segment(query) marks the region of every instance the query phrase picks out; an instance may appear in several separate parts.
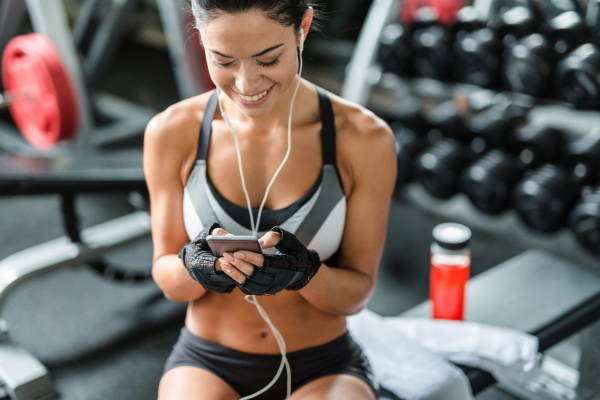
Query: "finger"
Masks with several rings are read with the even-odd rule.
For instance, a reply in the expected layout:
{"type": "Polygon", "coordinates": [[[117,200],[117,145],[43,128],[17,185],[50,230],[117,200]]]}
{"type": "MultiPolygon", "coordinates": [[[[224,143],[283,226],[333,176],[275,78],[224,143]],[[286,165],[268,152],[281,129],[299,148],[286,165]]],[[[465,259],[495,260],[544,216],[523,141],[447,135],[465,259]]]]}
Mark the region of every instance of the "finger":
{"type": "Polygon", "coordinates": [[[259,239],[260,246],[264,249],[271,248],[278,244],[281,239],[281,235],[279,232],[269,231],[259,239]]]}
{"type": "Polygon", "coordinates": [[[218,257],[215,263],[215,271],[223,271],[222,265],[223,266],[227,261],[223,258],[225,257],[218,257]]]}
{"type": "Polygon", "coordinates": [[[226,235],[233,235],[224,229],[219,227],[218,227],[214,229],[213,229],[210,234],[213,235],[217,236],[226,235]]]}
{"type": "Polygon", "coordinates": [[[233,258],[232,262],[237,266],[239,262],[244,262],[256,267],[262,267],[264,264],[264,255],[250,251],[240,250],[232,254],[233,258]]]}
{"type": "Polygon", "coordinates": [[[223,271],[235,281],[240,284],[244,283],[246,279],[246,275],[240,271],[231,264],[227,262],[226,262],[222,264],[223,271]]]}
{"type": "Polygon", "coordinates": [[[254,271],[255,265],[247,261],[242,258],[236,257],[230,253],[224,253],[224,257],[227,261],[227,262],[231,264],[247,276],[251,275],[254,271]]]}

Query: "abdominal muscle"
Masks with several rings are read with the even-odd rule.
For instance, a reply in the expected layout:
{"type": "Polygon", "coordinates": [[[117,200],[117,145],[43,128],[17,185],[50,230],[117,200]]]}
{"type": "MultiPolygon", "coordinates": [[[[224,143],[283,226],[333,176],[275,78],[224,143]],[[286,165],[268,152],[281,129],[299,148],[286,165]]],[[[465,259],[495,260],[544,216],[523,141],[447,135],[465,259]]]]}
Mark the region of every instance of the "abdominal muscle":
{"type": "MultiPolygon", "coordinates": [[[[280,350],[269,326],[259,314],[256,306],[245,300],[245,296],[238,288],[229,294],[218,294],[210,292],[199,299],[190,303],[187,311],[186,326],[193,334],[202,338],[242,352],[264,354],[279,354],[280,350]]],[[[324,344],[342,335],[346,329],[346,322],[344,316],[336,316],[321,311],[311,305],[297,291],[284,291],[272,296],[256,296],[259,304],[264,308],[272,322],[285,339],[286,353],[324,344]]]]}

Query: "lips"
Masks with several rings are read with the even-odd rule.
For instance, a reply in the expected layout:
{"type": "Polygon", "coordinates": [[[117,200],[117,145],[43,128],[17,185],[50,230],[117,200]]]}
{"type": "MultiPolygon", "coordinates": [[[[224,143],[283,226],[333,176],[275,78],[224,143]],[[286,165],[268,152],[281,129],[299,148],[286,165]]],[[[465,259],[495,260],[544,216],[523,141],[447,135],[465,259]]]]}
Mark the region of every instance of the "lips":
{"type": "Polygon", "coordinates": [[[269,96],[270,92],[273,87],[273,86],[259,93],[251,95],[246,95],[236,92],[234,92],[242,104],[246,106],[252,106],[259,105],[265,102],[269,96]]]}

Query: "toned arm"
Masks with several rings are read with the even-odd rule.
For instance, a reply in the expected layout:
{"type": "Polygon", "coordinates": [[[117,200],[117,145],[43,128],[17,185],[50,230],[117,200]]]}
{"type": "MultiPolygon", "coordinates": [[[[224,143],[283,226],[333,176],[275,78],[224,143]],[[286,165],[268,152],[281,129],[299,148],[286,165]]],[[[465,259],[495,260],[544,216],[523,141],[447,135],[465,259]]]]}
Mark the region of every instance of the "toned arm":
{"type": "Polygon", "coordinates": [[[169,109],[153,118],[147,127],[144,139],[144,171],[150,195],[153,250],[153,278],[168,299],[179,302],[193,301],[205,294],[204,288],[191,278],[177,254],[188,240],[182,216],[183,184],[182,176],[190,153],[191,135],[185,133],[193,127],[186,127],[186,123],[177,110],[169,109]]]}
{"type": "Polygon", "coordinates": [[[323,265],[308,285],[300,291],[303,297],[316,307],[328,313],[346,315],[354,314],[364,308],[374,287],[378,268],[385,241],[389,208],[396,177],[396,163],[394,137],[388,126],[369,112],[350,108],[347,122],[338,128],[338,164],[347,194],[347,210],[345,226],[340,252],[335,266],[323,265]]]}

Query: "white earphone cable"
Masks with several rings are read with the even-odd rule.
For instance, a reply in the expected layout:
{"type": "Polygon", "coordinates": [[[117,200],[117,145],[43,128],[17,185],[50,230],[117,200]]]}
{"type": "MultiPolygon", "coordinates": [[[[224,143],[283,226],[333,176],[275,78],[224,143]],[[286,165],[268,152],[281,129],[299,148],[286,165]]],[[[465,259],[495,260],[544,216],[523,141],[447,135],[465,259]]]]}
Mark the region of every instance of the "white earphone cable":
{"type": "MultiPolygon", "coordinates": [[[[267,199],[271,188],[280,172],[287,161],[291,152],[291,133],[293,110],[295,100],[301,83],[302,67],[303,66],[302,55],[304,40],[304,33],[301,28],[301,36],[299,52],[299,64],[298,81],[294,90],[290,105],[290,110],[288,115],[287,150],[285,155],[279,166],[276,170],[268,185],[258,210],[256,224],[254,220],[250,198],[247,189],[243,169],[241,153],[237,134],[223,107],[218,94],[217,95],[218,102],[221,114],[234,138],[239,171],[246,202],[250,217],[250,222],[253,236],[256,236],[258,232],[262,211],[267,199]]],[[[288,360],[286,356],[286,348],[284,338],[271,321],[267,313],[259,303],[255,295],[246,295],[245,300],[255,305],[260,315],[270,328],[275,338],[282,356],[281,363],[275,376],[267,386],[255,393],[244,397],[239,400],[247,400],[256,397],[265,392],[273,386],[279,378],[284,367],[286,368],[287,378],[286,393],[287,391],[286,399],[289,399],[291,395],[291,368],[288,360]]]]}

